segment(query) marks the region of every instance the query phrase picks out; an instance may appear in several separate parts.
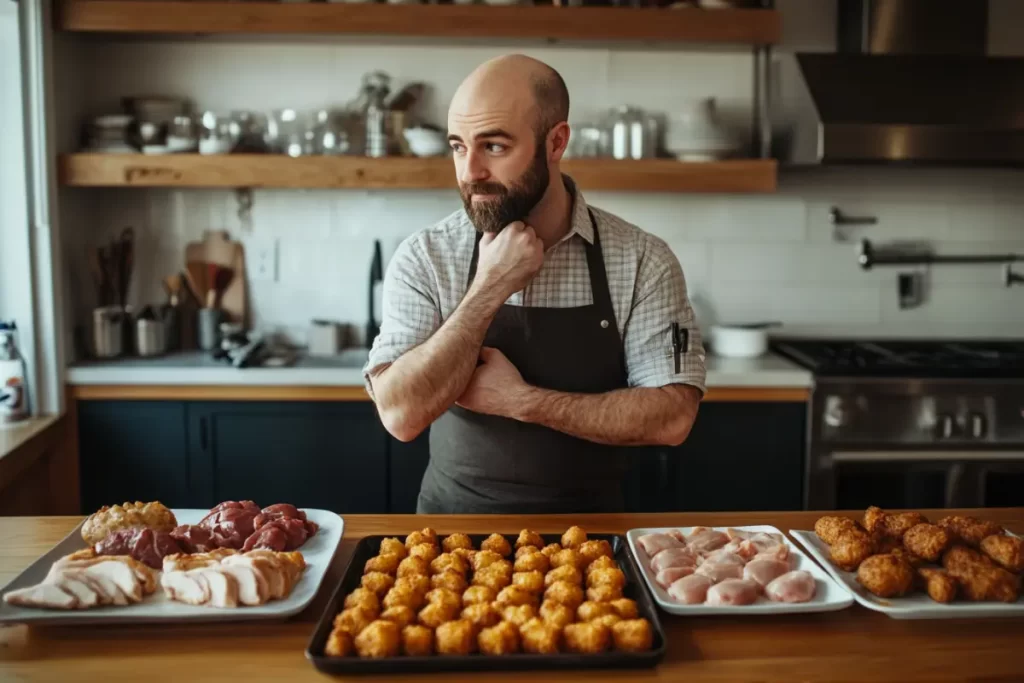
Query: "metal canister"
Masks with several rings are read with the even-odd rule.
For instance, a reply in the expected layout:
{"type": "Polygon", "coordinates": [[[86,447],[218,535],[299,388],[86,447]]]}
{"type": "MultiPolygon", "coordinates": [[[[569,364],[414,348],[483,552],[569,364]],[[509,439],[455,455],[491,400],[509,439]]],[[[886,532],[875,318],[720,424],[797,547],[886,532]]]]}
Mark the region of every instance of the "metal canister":
{"type": "Polygon", "coordinates": [[[136,352],[141,357],[162,355],[166,350],[166,329],[163,320],[153,318],[141,317],[136,320],[135,326],[136,330],[135,340],[136,352]]]}
{"type": "Polygon", "coordinates": [[[106,306],[93,309],[92,314],[92,328],[93,350],[94,355],[99,358],[108,358],[120,356],[123,350],[124,331],[123,327],[124,313],[120,307],[114,306],[106,306]]]}

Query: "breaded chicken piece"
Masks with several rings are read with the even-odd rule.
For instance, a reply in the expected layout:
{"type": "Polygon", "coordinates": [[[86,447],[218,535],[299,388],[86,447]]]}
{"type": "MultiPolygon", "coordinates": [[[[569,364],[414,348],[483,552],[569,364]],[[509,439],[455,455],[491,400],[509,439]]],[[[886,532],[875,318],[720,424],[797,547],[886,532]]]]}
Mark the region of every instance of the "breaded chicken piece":
{"type": "Polygon", "coordinates": [[[928,523],[927,517],[917,512],[903,512],[901,513],[886,513],[882,520],[882,529],[887,536],[903,541],[902,540],[907,531],[917,525],[928,523]]]}
{"type": "Polygon", "coordinates": [[[875,552],[874,544],[868,533],[858,528],[854,527],[841,532],[830,548],[830,557],[835,564],[846,571],[855,571],[860,564],[875,552]]]}
{"type": "Polygon", "coordinates": [[[1002,534],[1005,532],[1004,528],[993,522],[983,521],[973,517],[955,515],[944,517],[938,521],[938,525],[946,529],[952,535],[954,542],[965,543],[975,548],[979,546],[983,539],[989,536],[1002,534]]]}
{"type": "Polygon", "coordinates": [[[918,579],[931,599],[940,603],[948,603],[954,601],[959,583],[946,571],[941,569],[921,567],[917,571],[918,579]]]}
{"type": "Polygon", "coordinates": [[[910,528],[903,536],[903,545],[910,552],[930,562],[938,562],[942,555],[952,545],[952,538],[946,530],[938,525],[923,523],[910,528]]]}
{"type": "Polygon", "coordinates": [[[925,559],[909,551],[905,547],[901,546],[894,549],[889,553],[905,560],[914,568],[916,569],[926,564],[925,559]]]}
{"type": "Polygon", "coordinates": [[[832,545],[842,532],[856,527],[854,520],[845,517],[835,516],[823,516],[817,520],[814,527],[814,531],[822,541],[828,545],[832,545]]]}
{"type": "Polygon", "coordinates": [[[903,595],[910,591],[914,582],[914,571],[906,560],[897,556],[889,554],[871,556],[861,563],[857,571],[857,581],[873,594],[883,598],[889,598],[903,595]]]}
{"type": "Polygon", "coordinates": [[[989,566],[978,564],[969,564],[948,572],[959,582],[961,594],[969,600],[976,601],[990,601],[1015,602],[1019,599],[1020,585],[1019,577],[999,567],[989,566]]]}
{"type": "Polygon", "coordinates": [[[864,528],[870,532],[881,531],[884,519],[887,514],[884,510],[875,506],[869,506],[865,512],[863,523],[864,528]]]}
{"type": "Polygon", "coordinates": [[[991,566],[995,566],[994,562],[985,555],[969,547],[962,545],[954,545],[942,555],[942,566],[951,572],[976,564],[991,566]]]}
{"type": "Polygon", "coordinates": [[[85,520],[81,530],[81,535],[86,544],[93,545],[101,541],[114,531],[135,527],[151,528],[155,531],[171,531],[178,525],[175,516],[166,506],[157,501],[145,503],[138,501],[132,503],[127,501],[121,505],[104,506],[85,520]]]}
{"type": "Polygon", "coordinates": [[[1005,535],[991,535],[982,540],[980,546],[982,552],[1005,569],[1012,572],[1019,573],[1024,571],[1024,542],[1021,538],[1005,535]]]}

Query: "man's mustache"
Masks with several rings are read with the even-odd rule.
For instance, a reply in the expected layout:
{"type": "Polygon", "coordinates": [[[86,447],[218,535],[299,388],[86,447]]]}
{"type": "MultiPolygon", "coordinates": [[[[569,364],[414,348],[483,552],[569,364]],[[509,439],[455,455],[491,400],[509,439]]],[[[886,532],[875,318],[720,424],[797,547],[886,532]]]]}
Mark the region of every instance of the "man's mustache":
{"type": "Polygon", "coordinates": [[[508,189],[503,185],[499,183],[491,183],[483,182],[481,183],[474,183],[463,185],[463,193],[467,196],[478,194],[487,194],[504,196],[508,193],[508,189]]]}

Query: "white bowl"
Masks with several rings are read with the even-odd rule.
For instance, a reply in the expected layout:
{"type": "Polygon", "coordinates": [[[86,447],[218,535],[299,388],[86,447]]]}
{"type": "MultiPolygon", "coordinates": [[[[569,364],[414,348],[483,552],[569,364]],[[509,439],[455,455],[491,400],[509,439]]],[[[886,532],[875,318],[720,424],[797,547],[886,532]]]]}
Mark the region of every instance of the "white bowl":
{"type": "Polygon", "coordinates": [[[439,131],[425,128],[411,128],[403,130],[403,135],[408,144],[411,151],[418,157],[426,157],[439,156],[447,152],[448,146],[444,134],[439,131]]]}
{"type": "Polygon", "coordinates": [[[760,356],[766,353],[768,349],[768,339],[767,326],[751,327],[720,325],[713,325],[710,329],[710,344],[712,352],[718,356],[738,358],[751,358],[760,356]]]}

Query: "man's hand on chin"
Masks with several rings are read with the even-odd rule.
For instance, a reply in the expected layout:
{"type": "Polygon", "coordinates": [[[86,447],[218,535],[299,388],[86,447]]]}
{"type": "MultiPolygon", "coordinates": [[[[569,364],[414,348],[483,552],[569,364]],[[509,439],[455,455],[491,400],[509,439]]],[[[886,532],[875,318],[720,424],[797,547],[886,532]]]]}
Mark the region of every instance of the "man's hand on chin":
{"type": "Polygon", "coordinates": [[[495,348],[483,347],[480,353],[481,364],[477,367],[463,394],[457,399],[456,404],[465,409],[480,413],[517,419],[517,414],[530,387],[523,379],[520,373],[504,354],[495,348]]]}

